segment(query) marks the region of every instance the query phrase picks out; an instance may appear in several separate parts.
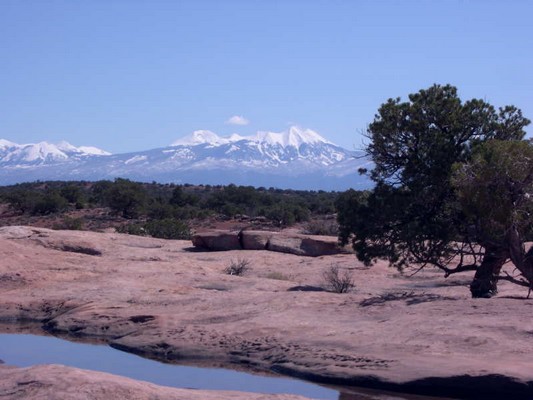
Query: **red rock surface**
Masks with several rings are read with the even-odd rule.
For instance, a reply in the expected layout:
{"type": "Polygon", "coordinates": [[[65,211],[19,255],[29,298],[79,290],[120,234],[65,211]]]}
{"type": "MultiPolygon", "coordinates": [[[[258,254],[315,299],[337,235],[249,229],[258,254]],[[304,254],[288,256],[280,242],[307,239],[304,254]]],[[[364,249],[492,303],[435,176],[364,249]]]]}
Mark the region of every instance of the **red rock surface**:
{"type": "Polygon", "coordinates": [[[222,400],[226,399],[245,400],[305,400],[305,397],[290,395],[268,395],[238,392],[178,389],[160,386],[149,383],[100,372],[89,371],[57,365],[41,365],[28,368],[16,368],[4,366],[0,366],[0,397],[4,399],[16,399],[39,400],[43,399],[66,400],[105,400],[116,399],[139,400],[222,400]]]}
{"type": "Polygon", "coordinates": [[[495,394],[508,393],[533,397],[525,383],[533,381],[533,322],[531,315],[533,300],[525,298],[528,291],[506,282],[501,283],[499,295],[492,299],[470,299],[468,287],[471,275],[458,275],[445,279],[436,270],[423,271],[410,278],[380,264],[369,269],[358,263],[353,255],[341,254],[312,258],[266,251],[190,252],[191,241],[168,241],[117,234],[50,230],[26,227],[0,227],[0,320],[15,322],[25,320],[39,321],[55,331],[71,335],[100,338],[114,345],[137,353],[179,362],[237,366],[248,365],[263,371],[271,369],[299,376],[354,384],[381,385],[389,388],[442,393],[449,389],[457,393],[484,392],[495,394]],[[312,291],[289,291],[296,286],[322,286],[322,272],[333,264],[353,272],[356,289],[347,294],[312,291]],[[242,277],[225,275],[223,271],[230,261],[244,256],[251,261],[251,270],[242,277]],[[488,375],[502,375],[507,386],[502,386],[488,375]]]}

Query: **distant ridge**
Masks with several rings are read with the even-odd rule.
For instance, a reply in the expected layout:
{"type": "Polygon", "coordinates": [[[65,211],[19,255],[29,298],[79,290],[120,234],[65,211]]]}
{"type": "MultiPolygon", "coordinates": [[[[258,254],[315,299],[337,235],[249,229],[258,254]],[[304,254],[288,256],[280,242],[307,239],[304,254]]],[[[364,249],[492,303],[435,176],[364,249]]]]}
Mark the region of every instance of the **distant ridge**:
{"type": "Polygon", "coordinates": [[[222,137],[208,130],[198,130],[175,141],[167,147],[131,153],[111,154],[95,147],[86,146],[76,147],[66,142],[54,144],[43,142],[32,144],[17,144],[0,138],[0,184],[4,185],[37,180],[89,180],[112,179],[119,177],[142,181],[150,181],[201,184],[230,184],[313,190],[345,190],[349,188],[363,189],[372,186],[367,178],[358,174],[358,168],[372,166],[363,153],[347,150],[330,142],[313,130],[293,126],[282,132],[261,131],[249,136],[234,135],[222,137]]]}

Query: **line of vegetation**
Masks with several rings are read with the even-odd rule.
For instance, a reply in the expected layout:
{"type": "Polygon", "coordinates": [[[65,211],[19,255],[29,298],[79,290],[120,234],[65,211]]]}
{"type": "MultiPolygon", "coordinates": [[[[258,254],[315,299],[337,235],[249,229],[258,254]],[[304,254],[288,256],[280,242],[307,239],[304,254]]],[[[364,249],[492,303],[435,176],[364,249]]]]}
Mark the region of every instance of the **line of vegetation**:
{"type": "MultiPolygon", "coordinates": [[[[283,190],[231,185],[226,186],[161,184],[155,183],[141,183],[119,178],[112,181],[104,180],[95,182],[77,181],[51,181],[27,183],[0,187],[0,202],[7,203],[14,214],[33,216],[56,215],[75,210],[102,208],[107,208],[110,214],[131,221],[124,224],[119,230],[126,233],[168,238],[189,238],[189,221],[210,218],[238,218],[242,220],[252,220],[267,221],[275,226],[284,227],[309,220],[317,216],[331,215],[335,213],[335,202],[338,196],[337,192],[283,190]]],[[[65,217],[62,223],[55,224],[57,228],[82,229],[81,220],[65,217]]]]}

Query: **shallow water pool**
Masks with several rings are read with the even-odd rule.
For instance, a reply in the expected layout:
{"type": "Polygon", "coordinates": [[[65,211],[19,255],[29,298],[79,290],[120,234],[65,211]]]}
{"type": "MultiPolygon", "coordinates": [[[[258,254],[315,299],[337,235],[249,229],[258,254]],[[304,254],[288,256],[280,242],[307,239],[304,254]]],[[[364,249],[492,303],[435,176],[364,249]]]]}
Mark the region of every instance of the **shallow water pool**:
{"type": "Polygon", "coordinates": [[[226,369],[195,367],[164,363],[140,357],[133,354],[117,350],[107,345],[99,345],[68,341],[51,336],[24,334],[0,333],[0,357],[6,364],[24,367],[41,364],[60,364],[73,367],[110,373],[169,387],[215,390],[229,390],[262,393],[279,393],[296,394],[315,399],[348,400],[416,400],[435,399],[430,397],[391,393],[347,387],[346,392],[291,378],[262,376],[226,369]]]}
{"type": "Polygon", "coordinates": [[[22,334],[0,334],[0,358],[7,364],[23,367],[41,364],[60,364],[85,369],[105,372],[151,382],[160,385],[184,388],[224,390],[233,390],[263,393],[291,393],[319,399],[338,399],[339,395],[338,391],[294,379],[279,377],[265,377],[226,369],[204,368],[167,364],[144,358],[114,349],[108,346],[71,342],[50,336],[45,336],[22,334]]]}

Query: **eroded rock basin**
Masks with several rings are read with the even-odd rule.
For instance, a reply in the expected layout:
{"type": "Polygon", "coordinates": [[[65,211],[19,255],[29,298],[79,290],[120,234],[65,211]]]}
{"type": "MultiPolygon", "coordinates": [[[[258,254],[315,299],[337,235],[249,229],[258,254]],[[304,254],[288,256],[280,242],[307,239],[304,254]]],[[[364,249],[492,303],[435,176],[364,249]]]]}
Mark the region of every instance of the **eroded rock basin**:
{"type": "Polygon", "coordinates": [[[313,258],[262,251],[206,253],[190,251],[190,242],[168,241],[114,234],[58,231],[25,227],[0,228],[0,320],[13,322],[35,321],[56,333],[105,340],[115,347],[153,358],[183,363],[226,365],[258,371],[274,371],[323,383],[362,386],[423,394],[465,398],[532,398],[533,374],[531,361],[533,324],[529,316],[533,300],[524,300],[524,291],[510,284],[502,284],[499,298],[470,300],[467,287],[469,276],[445,279],[436,272],[422,272],[409,279],[381,264],[369,269],[357,263],[353,255],[343,254],[313,258]],[[322,272],[333,264],[352,270],[356,284],[355,292],[341,295],[322,291],[297,291],[295,287],[316,288],[322,286],[322,272]],[[251,270],[243,277],[229,276],[222,272],[231,261],[243,256],[251,260],[251,270]]]}
{"type": "Polygon", "coordinates": [[[236,391],[275,394],[296,394],[318,399],[338,399],[339,395],[337,390],[329,389],[302,381],[282,377],[264,376],[220,368],[205,368],[167,364],[139,357],[132,354],[116,350],[102,344],[90,344],[63,340],[50,336],[27,334],[12,334],[0,333],[0,356],[6,364],[21,367],[30,367],[36,365],[55,364],[108,373],[170,387],[210,390],[236,391]]]}
{"type": "MultiPolygon", "coordinates": [[[[46,334],[35,324],[18,325],[8,324],[0,324],[0,355],[5,363],[10,366],[25,367],[39,366],[32,369],[42,369],[44,376],[59,373],[69,375],[73,369],[68,367],[82,368],[86,374],[93,374],[97,371],[113,374],[119,379],[125,377],[168,387],[173,387],[188,390],[209,390],[211,394],[232,391],[232,397],[237,396],[236,391],[243,396],[254,396],[250,393],[262,394],[264,399],[281,397],[289,399],[291,394],[313,399],[334,400],[413,400],[444,400],[441,398],[401,394],[358,388],[326,387],[269,373],[257,375],[221,368],[205,368],[163,363],[113,349],[100,341],[84,342],[79,340],[73,341],[63,340],[46,334]],[[4,332],[25,332],[23,333],[2,333],[4,332]],[[47,363],[54,365],[46,367],[47,363]]],[[[17,386],[42,386],[42,377],[32,380],[25,379],[10,383],[5,381],[0,386],[0,396],[5,397],[2,388],[17,386]]],[[[18,391],[17,397],[27,397],[24,389],[18,391]]],[[[57,381],[52,378],[53,385],[57,385],[57,381]]]]}

